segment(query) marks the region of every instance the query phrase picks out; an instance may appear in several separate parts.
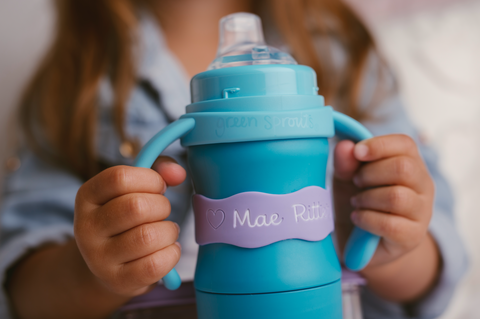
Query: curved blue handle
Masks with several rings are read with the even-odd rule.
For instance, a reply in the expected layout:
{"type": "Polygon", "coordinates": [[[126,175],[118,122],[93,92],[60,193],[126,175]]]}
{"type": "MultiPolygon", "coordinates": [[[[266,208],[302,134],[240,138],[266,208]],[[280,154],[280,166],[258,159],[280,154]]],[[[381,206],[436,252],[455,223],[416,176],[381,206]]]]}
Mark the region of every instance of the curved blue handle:
{"type": "MultiPolygon", "coordinates": [[[[345,246],[344,259],[346,267],[354,271],[358,271],[364,268],[368,264],[376,250],[380,239],[379,237],[355,226],[345,246]]],[[[334,111],[333,115],[335,131],[339,136],[354,140],[356,142],[374,137],[361,123],[341,113],[334,111]]]]}
{"type": "MultiPolygon", "coordinates": [[[[192,130],[195,126],[195,120],[191,118],[185,118],[172,123],[155,135],[142,149],[136,158],[134,166],[138,167],[151,168],[155,161],[164,149],[176,140],[180,138],[192,130]]],[[[174,267],[163,279],[164,286],[170,290],[174,290],[180,287],[182,281],[174,267]]]]}

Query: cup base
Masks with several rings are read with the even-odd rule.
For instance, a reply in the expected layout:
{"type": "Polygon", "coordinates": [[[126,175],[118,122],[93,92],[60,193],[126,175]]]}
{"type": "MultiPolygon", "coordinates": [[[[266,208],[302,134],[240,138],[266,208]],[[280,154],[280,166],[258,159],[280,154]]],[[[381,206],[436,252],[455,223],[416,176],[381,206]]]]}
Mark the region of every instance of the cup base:
{"type": "Polygon", "coordinates": [[[207,293],[197,290],[196,292],[198,319],[263,319],[267,318],[284,319],[342,319],[342,292],[340,280],[327,285],[306,289],[287,292],[258,294],[221,294],[207,293]]]}

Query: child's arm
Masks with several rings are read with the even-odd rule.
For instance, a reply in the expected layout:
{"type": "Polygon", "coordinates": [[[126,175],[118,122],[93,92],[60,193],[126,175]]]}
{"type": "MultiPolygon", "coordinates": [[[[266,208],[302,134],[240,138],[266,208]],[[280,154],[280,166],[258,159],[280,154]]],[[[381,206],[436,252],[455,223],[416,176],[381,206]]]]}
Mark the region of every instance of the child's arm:
{"type": "Polygon", "coordinates": [[[131,297],[145,292],[174,267],[180,256],[180,247],[175,244],[179,230],[176,224],[164,220],[170,213],[169,201],[162,195],[168,185],[177,185],[185,179],[185,170],[168,160],[162,160],[157,167],[159,173],[149,169],[118,166],[104,171],[85,183],[80,189],[77,195],[75,211],[75,240],[61,246],[46,247],[33,253],[12,269],[7,288],[16,313],[21,318],[104,318],[131,297]]]}
{"type": "Polygon", "coordinates": [[[60,246],[56,245],[37,250],[16,266],[7,282],[7,291],[11,301],[14,312],[18,318],[24,319],[57,318],[105,318],[129,299],[127,296],[121,296],[106,289],[90,271],[83,260],[74,240],[60,246]]]}
{"type": "Polygon", "coordinates": [[[335,175],[334,188],[337,211],[337,230],[340,245],[342,248],[352,225],[349,218],[358,226],[382,237],[380,244],[371,262],[361,273],[367,278],[370,289],[385,299],[404,303],[413,302],[419,299],[432,289],[438,276],[441,264],[440,255],[433,239],[428,233],[428,226],[433,212],[434,184],[413,140],[406,135],[389,135],[374,138],[357,144],[347,141],[340,142],[335,151],[335,175]],[[350,216],[352,206],[356,208],[350,216]]]}

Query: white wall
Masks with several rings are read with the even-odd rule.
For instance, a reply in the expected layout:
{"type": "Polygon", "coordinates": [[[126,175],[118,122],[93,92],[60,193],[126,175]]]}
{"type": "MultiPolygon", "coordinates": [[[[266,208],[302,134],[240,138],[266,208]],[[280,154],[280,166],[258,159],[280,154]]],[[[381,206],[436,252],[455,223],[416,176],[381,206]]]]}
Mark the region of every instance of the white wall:
{"type": "Polygon", "coordinates": [[[454,299],[443,319],[469,319],[480,318],[478,307],[480,299],[480,233],[477,229],[480,225],[480,211],[477,200],[480,195],[480,16],[480,1],[424,0],[405,0],[401,1],[375,0],[348,0],[357,3],[367,17],[381,49],[398,75],[402,93],[411,116],[423,133],[440,154],[441,167],[453,186],[456,198],[456,211],[458,226],[470,253],[471,263],[470,271],[459,288],[454,299]]]}
{"type": "Polygon", "coordinates": [[[47,48],[51,38],[54,18],[50,0],[0,0],[0,137],[0,181],[3,180],[4,166],[5,159],[11,155],[12,124],[12,112],[18,102],[21,90],[31,76],[41,57],[47,48]]]}

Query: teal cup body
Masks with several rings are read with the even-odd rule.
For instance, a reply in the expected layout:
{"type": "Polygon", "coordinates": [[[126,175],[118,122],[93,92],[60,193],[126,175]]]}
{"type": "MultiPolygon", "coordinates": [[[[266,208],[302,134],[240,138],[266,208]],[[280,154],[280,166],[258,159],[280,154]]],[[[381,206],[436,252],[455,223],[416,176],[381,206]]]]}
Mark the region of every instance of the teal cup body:
{"type": "MultiPolygon", "coordinates": [[[[340,266],[330,235],[323,240],[314,242],[297,239],[289,239],[258,248],[245,248],[219,243],[200,246],[195,277],[195,287],[197,291],[199,318],[246,318],[266,318],[341,318],[341,294],[338,287],[341,274],[340,266]],[[285,299],[290,300],[285,305],[285,299]]],[[[289,194],[309,186],[325,187],[325,174],[329,150],[327,138],[301,139],[216,144],[188,147],[189,164],[196,193],[215,199],[222,199],[240,193],[253,191],[272,194],[289,194]]]]}
{"type": "MultiPolygon", "coordinates": [[[[297,65],[260,64],[211,70],[196,75],[191,82],[192,104],[188,105],[186,114],[155,136],[142,150],[135,166],[150,167],[163,149],[179,137],[188,151],[188,163],[196,195],[213,200],[221,200],[252,192],[277,195],[288,195],[310,187],[325,188],[326,173],[329,150],[328,138],[337,134],[357,141],[371,137],[370,133],[357,122],[325,105],[323,97],[318,95],[315,72],[309,67],[297,65]]],[[[194,283],[196,291],[199,319],[282,318],[321,318],[342,319],[341,288],[340,284],[341,270],[331,236],[327,234],[322,240],[305,240],[293,237],[249,248],[220,241],[200,244],[194,283]]],[[[359,270],[367,264],[376,249],[379,238],[356,228],[349,239],[346,249],[346,264],[350,269],[359,270]]],[[[175,289],[181,282],[173,269],[163,280],[167,288],[175,289]]],[[[195,210],[197,234],[200,214],[206,213],[195,210]]]]}

